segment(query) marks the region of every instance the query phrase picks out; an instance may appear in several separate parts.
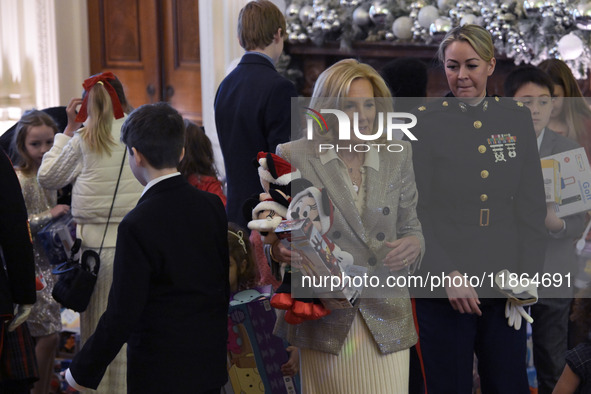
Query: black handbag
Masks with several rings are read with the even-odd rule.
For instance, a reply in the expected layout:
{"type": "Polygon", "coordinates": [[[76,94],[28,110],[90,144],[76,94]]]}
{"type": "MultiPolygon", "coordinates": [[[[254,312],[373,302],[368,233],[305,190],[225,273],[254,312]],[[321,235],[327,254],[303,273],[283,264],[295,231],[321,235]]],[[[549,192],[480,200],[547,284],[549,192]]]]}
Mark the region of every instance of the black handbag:
{"type": "Polygon", "coordinates": [[[114,204],[126,156],[126,151],[125,149],[122,161],[119,175],[114,192],[113,198],[99,251],[98,253],[90,249],[85,250],[80,257],[79,254],[81,244],[81,240],[77,238],[70,252],[70,256],[67,261],[61,264],[51,272],[60,277],[55,284],[52,293],[53,298],[57,301],[64,307],[78,312],[82,312],[86,310],[90,301],[97,279],[100,266],[100,256],[103,246],[114,204]]]}
{"type": "Polygon", "coordinates": [[[52,273],[56,275],[60,275],[59,279],[55,284],[52,293],[53,298],[66,308],[79,312],[85,311],[88,305],[95,286],[100,265],[100,257],[94,250],[87,249],[78,260],[81,239],[76,239],[75,243],[71,251],[71,256],[63,263],[54,269],[52,273]],[[92,267],[90,263],[94,260],[92,267]]]}

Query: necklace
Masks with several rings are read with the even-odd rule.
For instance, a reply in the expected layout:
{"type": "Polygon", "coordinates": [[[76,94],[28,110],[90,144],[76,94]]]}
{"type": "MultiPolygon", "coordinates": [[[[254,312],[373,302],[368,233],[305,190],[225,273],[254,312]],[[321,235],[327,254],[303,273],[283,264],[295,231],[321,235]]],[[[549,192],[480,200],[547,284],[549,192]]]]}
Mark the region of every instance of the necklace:
{"type": "Polygon", "coordinates": [[[354,191],[358,194],[362,181],[362,175],[361,168],[365,157],[359,155],[355,155],[351,160],[347,160],[343,157],[340,158],[346,166],[348,170],[348,174],[353,186],[354,191]]]}
{"type": "Polygon", "coordinates": [[[348,168],[349,176],[353,185],[353,187],[356,193],[360,192],[359,191],[359,188],[361,184],[362,180],[362,176],[361,172],[358,168],[356,172],[354,175],[353,168],[348,168]]]}

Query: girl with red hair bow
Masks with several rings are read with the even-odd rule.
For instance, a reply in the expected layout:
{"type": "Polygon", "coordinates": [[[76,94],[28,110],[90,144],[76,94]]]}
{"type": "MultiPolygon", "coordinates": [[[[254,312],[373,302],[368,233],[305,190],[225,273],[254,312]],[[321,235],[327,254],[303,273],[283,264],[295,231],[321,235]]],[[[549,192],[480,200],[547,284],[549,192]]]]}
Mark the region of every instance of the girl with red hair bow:
{"type": "MultiPolygon", "coordinates": [[[[100,259],[101,263],[97,281],[87,309],[80,315],[81,340],[83,344],[94,331],[100,317],[106,309],[112,279],[117,227],[121,220],[136,204],[143,189],[131,172],[125,153],[125,147],[120,141],[121,127],[131,109],[126,100],[121,83],[110,71],[92,76],[85,80],[83,98],[73,98],[67,106],[68,124],[63,134],[59,133],[55,136],[53,148],[44,155],[38,174],[39,183],[46,189],[59,189],[72,183],[72,214],[77,224],[77,238],[82,239],[82,251],[92,249],[98,252],[102,244],[100,259]],[[121,167],[121,175],[116,194],[115,190],[121,167]]],[[[115,393],[126,392],[126,350],[124,347],[109,367],[98,389],[98,393],[115,393]]]]}

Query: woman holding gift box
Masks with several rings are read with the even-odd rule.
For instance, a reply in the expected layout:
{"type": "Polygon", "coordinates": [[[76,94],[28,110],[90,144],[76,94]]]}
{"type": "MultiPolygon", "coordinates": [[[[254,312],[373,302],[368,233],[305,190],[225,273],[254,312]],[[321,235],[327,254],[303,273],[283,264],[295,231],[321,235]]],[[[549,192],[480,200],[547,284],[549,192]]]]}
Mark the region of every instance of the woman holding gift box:
{"type": "MultiPolygon", "coordinates": [[[[323,109],[336,109],[345,114],[352,126],[350,130],[354,136],[349,141],[339,141],[337,116],[326,116],[324,127],[312,129],[306,138],[278,146],[277,154],[292,163],[316,187],[325,189],[334,205],[333,222],[326,236],[352,255],[354,264],[367,269],[368,275],[385,281],[387,276],[404,276],[418,265],[424,250],[424,242],[416,212],[417,195],[414,180],[410,143],[396,141],[395,153],[368,145],[364,139],[380,133],[383,125],[377,116],[392,110],[392,101],[386,83],[372,67],[352,59],[344,59],[326,70],[318,77],[309,107],[314,115],[323,109]],[[319,152],[319,146],[335,146],[341,144],[353,144],[360,149],[326,149],[319,152]]],[[[303,391],[307,393],[400,393],[408,391],[409,349],[417,340],[407,287],[373,289],[369,287],[363,289],[360,300],[352,308],[333,310],[327,317],[290,326],[280,317],[277,332],[294,345],[301,348],[301,374],[303,391]]],[[[290,261],[295,255],[281,244],[275,242],[271,253],[277,260],[290,261]]],[[[372,143],[391,143],[382,136],[372,143]]]]}
{"type": "MultiPolygon", "coordinates": [[[[494,48],[490,33],[478,25],[466,25],[452,29],[440,44],[439,53],[451,92],[450,96],[419,107],[417,126],[412,129],[417,140],[413,142],[413,159],[419,197],[417,210],[424,231],[427,248],[421,269],[423,275],[443,272],[450,280],[435,293],[417,293],[416,308],[420,344],[428,393],[472,393],[474,352],[477,356],[482,392],[511,393],[529,393],[526,371],[526,324],[521,324],[522,316],[529,319],[521,305],[504,298],[489,280],[479,285],[472,278],[492,278],[498,273],[508,269],[516,278],[533,278],[534,274],[542,271],[547,235],[544,223],[546,212],[545,194],[535,134],[530,113],[521,102],[486,95],[487,79],[495,70],[494,48]]],[[[523,281],[509,281],[507,276],[501,285],[527,284],[523,281]]]]}

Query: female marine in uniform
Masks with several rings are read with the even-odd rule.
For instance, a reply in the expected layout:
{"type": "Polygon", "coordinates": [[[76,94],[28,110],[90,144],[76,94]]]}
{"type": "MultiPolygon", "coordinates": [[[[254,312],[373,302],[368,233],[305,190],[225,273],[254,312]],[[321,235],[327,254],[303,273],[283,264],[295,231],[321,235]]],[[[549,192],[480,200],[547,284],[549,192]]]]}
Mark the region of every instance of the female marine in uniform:
{"type": "Polygon", "coordinates": [[[544,259],[544,221],[546,214],[545,196],[535,134],[530,115],[523,106],[513,100],[487,96],[486,85],[495,68],[494,48],[490,34],[478,25],[464,25],[449,32],[440,45],[439,57],[443,64],[451,93],[447,98],[436,101],[419,108],[417,126],[411,130],[419,140],[413,142],[413,160],[419,197],[418,213],[425,237],[426,252],[421,269],[422,276],[446,275],[451,279],[465,274],[477,279],[466,283],[456,280],[457,288],[449,282],[432,293],[417,293],[416,308],[421,349],[428,393],[472,393],[473,354],[477,354],[482,393],[529,393],[526,371],[526,324],[508,324],[504,308],[514,308],[491,283],[495,274],[505,269],[513,273],[533,276],[544,259]]]}

